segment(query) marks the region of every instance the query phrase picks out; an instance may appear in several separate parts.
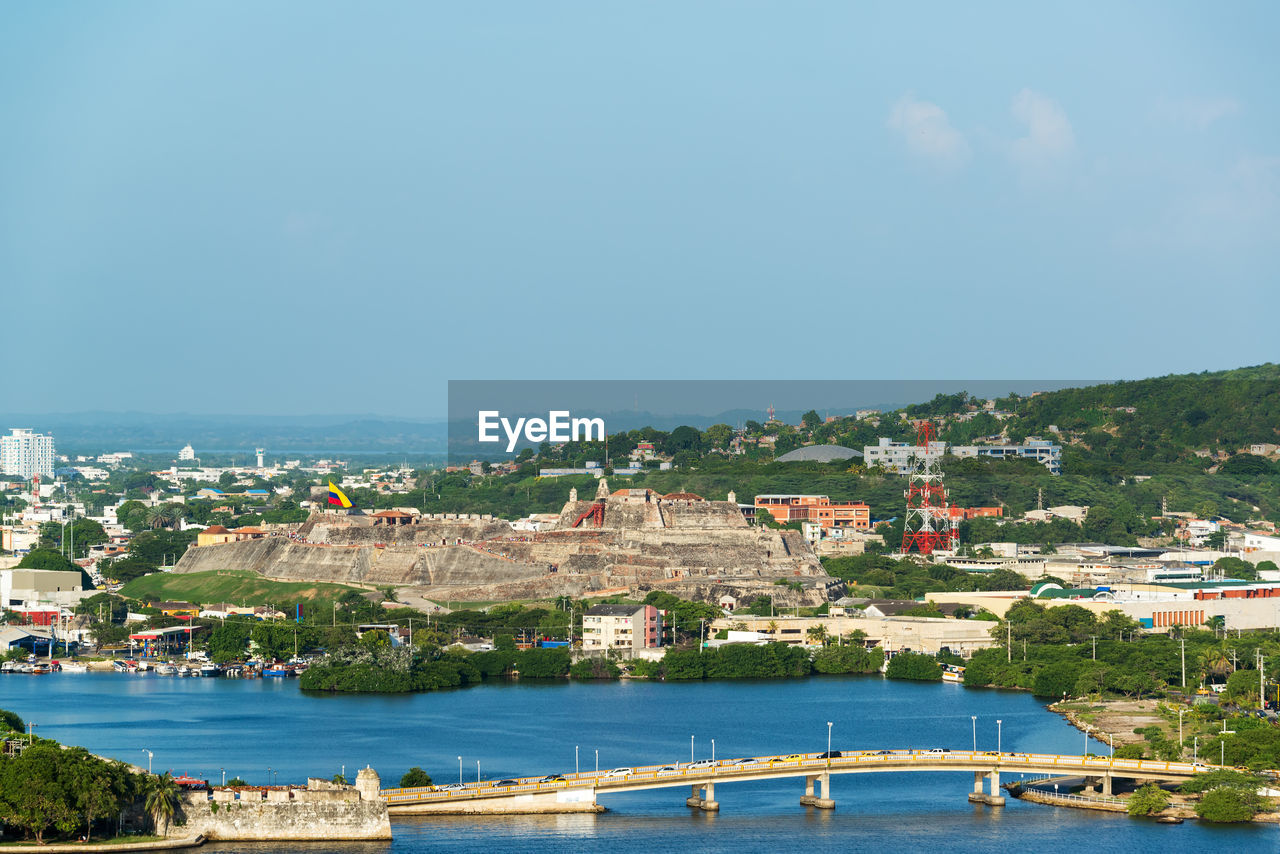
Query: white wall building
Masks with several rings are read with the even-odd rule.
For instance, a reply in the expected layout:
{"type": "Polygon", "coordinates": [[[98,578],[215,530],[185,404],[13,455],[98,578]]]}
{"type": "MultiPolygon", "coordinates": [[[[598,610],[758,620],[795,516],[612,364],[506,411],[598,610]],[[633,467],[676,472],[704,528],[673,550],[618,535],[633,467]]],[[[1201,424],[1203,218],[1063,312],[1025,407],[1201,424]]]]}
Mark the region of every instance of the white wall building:
{"type": "Polygon", "coordinates": [[[918,458],[935,459],[948,452],[958,457],[990,457],[998,459],[1032,459],[1044,465],[1053,474],[1061,474],[1061,446],[1045,440],[1029,439],[1024,445],[995,444],[989,445],[957,445],[948,447],[946,442],[930,442],[927,448],[882,437],[876,446],[864,446],[864,462],[868,467],[878,463],[887,469],[902,474],[910,473],[912,460],[918,458]]]}
{"type": "Polygon", "coordinates": [[[51,478],[54,470],[54,445],[53,438],[24,428],[11,428],[11,435],[0,437],[0,473],[28,478],[34,475],[51,478]]]}

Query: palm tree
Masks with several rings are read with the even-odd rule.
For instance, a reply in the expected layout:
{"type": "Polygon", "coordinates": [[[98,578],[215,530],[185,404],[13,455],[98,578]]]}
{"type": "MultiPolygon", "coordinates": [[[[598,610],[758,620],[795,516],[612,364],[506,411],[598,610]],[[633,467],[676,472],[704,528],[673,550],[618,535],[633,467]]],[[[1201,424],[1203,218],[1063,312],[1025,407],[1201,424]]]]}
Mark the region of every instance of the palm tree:
{"type": "Polygon", "coordinates": [[[821,645],[825,645],[825,640],[827,636],[827,629],[825,624],[820,623],[809,627],[806,631],[806,635],[811,642],[821,645]]]}
{"type": "Polygon", "coordinates": [[[776,635],[778,631],[778,624],[774,621],[771,620],[766,626],[766,631],[772,635],[776,635]]]}
{"type": "Polygon", "coordinates": [[[164,819],[164,836],[167,836],[169,825],[177,809],[179,798],[179,790],[170,773],[166,773],[159,776],[153,776],[146,781],[144,808],[152,818],[154,826],[160,818],[164,819]]]}

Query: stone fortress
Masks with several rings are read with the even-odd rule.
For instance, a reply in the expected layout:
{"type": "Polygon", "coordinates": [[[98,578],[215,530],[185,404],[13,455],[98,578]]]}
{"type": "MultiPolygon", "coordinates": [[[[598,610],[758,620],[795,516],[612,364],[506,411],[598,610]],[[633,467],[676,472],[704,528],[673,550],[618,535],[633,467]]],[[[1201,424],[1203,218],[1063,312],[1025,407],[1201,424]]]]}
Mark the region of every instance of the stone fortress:
{"type": "Polygon", "coordinates": [[[317,511],[303,524],[270,526],[246,539],[188,549],[173,571],[249,570],[274,579],[393,586],[434,601],[499,601],[570,596],[637,594],[659,589],[684,598],[715,603],[728,596],[740,604],[769,595],[779,607],[820,604],[842,593],[842,583],[826,575],[813,551],[799,532],[752,527],[743,517],[732,492],[725,501],[713,501],[688,493],[661,495],[647,489],[608,490],[607,480],[601,477],[595,499],[581,500],[574,489],[557,517],[542,530],[518,530],[505,520],[463,515],[424,516],[400,511],[383,511],[369,515],[317,511]]]}

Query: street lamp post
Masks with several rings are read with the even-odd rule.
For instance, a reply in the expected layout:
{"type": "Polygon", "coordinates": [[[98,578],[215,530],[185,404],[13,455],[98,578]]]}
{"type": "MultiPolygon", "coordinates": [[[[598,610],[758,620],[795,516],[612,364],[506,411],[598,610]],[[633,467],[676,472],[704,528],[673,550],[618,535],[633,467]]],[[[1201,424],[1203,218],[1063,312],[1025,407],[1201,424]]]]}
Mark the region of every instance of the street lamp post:
{"type": "Polygon", "coordinates": [[[976,722],[977,716],[971,716],[972,727],[973,731],[973,752],[977,753],[976,752],[976,722]]]}
{"type": "Polygon", "coordinates": [[[148,755],[148,774],[152,774],[152,759],[153,755],[152,751],[145,749],[141,750],[148,755]]]}
{"type": "Polygon", "coordinates": [[[221,775],[221,785],[225,788],[226,782],[225,768],[220,769],[221,775]]]}
{"type": "Polygon", "coordinates": [[[598,776],[599,770],[599,753],[598,748],[594,750],[595,756],[595,772],[598,776]]]}
{"type": "Polygon", "coordinates": [[[692,763],[694,760],[694,746],[695,736],[691,734],[691,755],[690,762],[692,763]]]}
{"type": "Polygon", "coordinates": [[[1198,764],[1198,735],[1193,738],[1193,764],[1198,764]]]}
{"type": "Polygon", "coordinates": [[[480,769],[480,760],[476,760],[477,774],[477,784],[479,784],[481,780],[480,769]]]}
{"type": "Polygon", "coordinates": [[[578,776],[580,772],[579,767],[579,746],[575,744],[575,776],[578,776]]]}
{"type": "Polygon", "coordinates": [[[462,758],[461,756],[458,756],[459,768],[459,785],[463,784],[462,758]]]}
{"type": "Polygon", "coordinates": [[[998,755],[1002,753],[1002,720],[997,719],[998,736],[998,746],[997,751],[998,755]]]}
{"type": "Polygon", "coordinates": [[[830,765],[831,755],[832,730],[833,722],[829,721],[827,722],[828,730],[827,759],[827,764],[830,765]]]}
{"type": "Polygon", "coordinates": [[[1082,756],[1087,756],[1088,752],[1088,735],[1092,728],[1092,725],[1086,725],[1083,731],[1084,738],[1083,741],[1084,745],[1082,753],[1082,756]]]}
{"type": "Polygon", "coordinates": [[[1183,756],[1183,728],[1182,717],[1189,709],[1179,709],[1179,757],[1183,756]]]}

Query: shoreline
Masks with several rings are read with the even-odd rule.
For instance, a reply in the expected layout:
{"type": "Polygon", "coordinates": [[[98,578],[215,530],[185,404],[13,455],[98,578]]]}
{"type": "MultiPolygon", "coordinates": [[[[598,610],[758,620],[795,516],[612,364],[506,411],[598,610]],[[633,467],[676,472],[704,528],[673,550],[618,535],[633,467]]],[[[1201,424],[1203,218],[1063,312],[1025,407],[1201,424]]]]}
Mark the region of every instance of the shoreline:
{"type": "Polygon", "coordinates": [[[66,854],[73,852],[155,851],[188,849],[203,846],[207,840],[202,834],[191,837],[181,837],[132,843],[126,842],[53,842],[41,844],[20,842],[0,844],[0,852],[20,852],[20,854],[35,854],[35,852],[46,852],[50,854],[66,854]]]}

